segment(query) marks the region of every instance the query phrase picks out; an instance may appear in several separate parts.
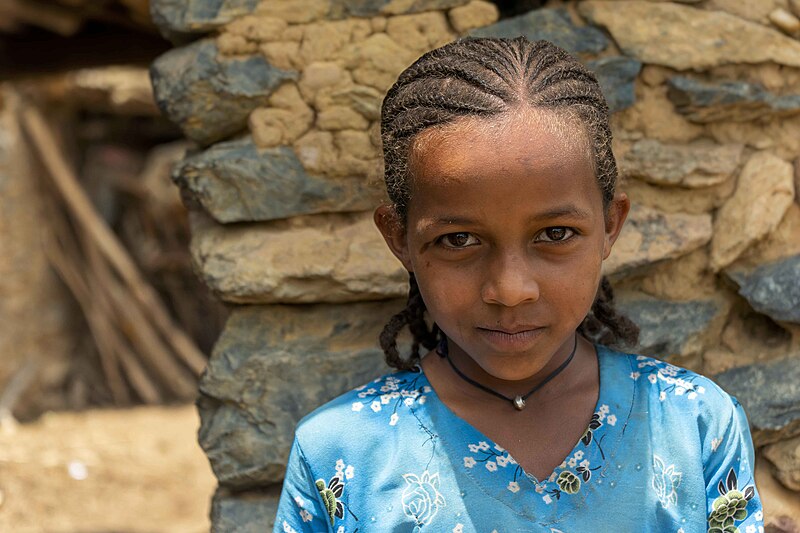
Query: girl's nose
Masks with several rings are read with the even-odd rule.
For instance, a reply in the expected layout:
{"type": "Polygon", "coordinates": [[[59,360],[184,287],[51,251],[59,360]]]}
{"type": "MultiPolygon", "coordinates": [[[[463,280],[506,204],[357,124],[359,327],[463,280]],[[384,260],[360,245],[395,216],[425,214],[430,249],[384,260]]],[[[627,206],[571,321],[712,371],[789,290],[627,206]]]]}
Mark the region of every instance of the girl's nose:
{"type": "Polygon", "coordinates": [[[540,289],[534,272],[523,256],[510,255],[500,257],[492,262],[482,286],[481,296],[484,302],[494,304],[511,307],[527,302],[534,302],[538,300],[540,295],[540,289]]]}

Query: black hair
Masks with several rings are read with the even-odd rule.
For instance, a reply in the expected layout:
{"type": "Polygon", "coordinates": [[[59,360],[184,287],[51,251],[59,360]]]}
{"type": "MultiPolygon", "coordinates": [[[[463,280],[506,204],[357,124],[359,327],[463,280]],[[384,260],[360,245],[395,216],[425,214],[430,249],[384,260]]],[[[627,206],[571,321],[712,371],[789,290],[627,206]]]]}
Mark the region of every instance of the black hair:
{"type": "MultiPolygon", "coordinates": [[[[487,117],[504,114],[525,105],[577,117],[585,129],[592,149],[594,166],[604,204],[607,208],[614,196],[617,177],[617,169],[611,146],[612,136],[608,119],[608,106],[595,76],[566,51],[547,41],[532,42],[523,37],[513,39],[471,38],[458,40],[426,53],[402,73],[384,98],[381,114],[381,131],[384,159],[384,176],[388,194],[401,223],[405,224],[410,196],[409,160],[413,141],[426,129],[449,124],[463,117],[487,117]]],[[[388,365],[398,369],[412,369],[420,359],[419,347],[434,349],[440,332],[434,323],[430,328],[425,319],[426,308],[414,276],[410,273],[407,307],[392,317],[381,332],[380,341],[388,365]],[[413,335],[411,355],[406,358],[400,357],[396,337],[406,325],[413,335]]],[[[604,276],[591,309],[578,330],[597,342],[635,344],[638,338],[638,326],[614,310],[612,287],[604,276]]]]}

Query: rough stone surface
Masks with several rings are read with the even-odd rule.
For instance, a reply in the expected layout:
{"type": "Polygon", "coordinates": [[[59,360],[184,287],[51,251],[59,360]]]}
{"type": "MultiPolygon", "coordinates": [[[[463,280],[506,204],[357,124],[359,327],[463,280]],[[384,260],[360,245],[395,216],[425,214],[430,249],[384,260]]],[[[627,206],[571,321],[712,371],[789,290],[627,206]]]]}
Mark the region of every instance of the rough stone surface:
{"type": "Polygon", "coordinates": [[[218,492],[212,500],[211,509],[212,533],[262,533],[273,529],[277,512],[279,496],[277,495],[254,493],[238,493],[234,495],[225,495],[218,492]]]}
{"type": "Polygon", "coordinates": [[[717,271],[733,262],[749,247],[775,229],[794,200],[793,170],[792,165],[767,152],[758,152],[749,159],[740,173],[736,190],[731,198],[718,210],[714,223],[714,235],[711,248],[711,268],[717,271]]]}
{"type": "Polygon", "coordinates": [[[661,358],[678,355],[684,356],[696,353],[702,348],[700,341],[712,323],[722,314],[727,312],[727,306],[718,300],[706,299],[677,302],[658,299],[638,293],[620,291],[617,297],[617,308],[640,327],[639,343],[631,351],[661,358]]]}
{"type": "Polygon", "coordinates": [[[606,27],[624,53],[645,63],[661,65],[680,70],[703,69],[719,65],[734,63],[755,63],[772,62],[789,66],[800,66],[800,43],[776,31],[721,11],[708,11],[668,2],[627,1],[623,3],[612,1],[588,0],[578,4],[579,12],[592,23],[606,27]]]}
{"type": "Polygon", "coordinates": [[[208,368],[201,381],[199,406],[201,417],[200,441],[222,486],[235,489],[251,489],[280,481],[283,476],[296,424],[305,415],[318,406],[348,390],[387,371],[377,341],[378,334],[390,316],[405,307],[401,300],[346,305],[282,306],[243,306],[234,310],[210,358],[208,368]]]}
{"type": "Polygon", "coordinates": [[[683,255],[707,243],[711,238],[711,217],[706,215],[670,214],[666,215],[647,207],[634,205],[610,256],[603,264],[603,273],[617,278],[625,275],[635,268],[683,255]]]}
{"type": "Polygon", "coordinates": [[[579,27],[573,24],[567,12],[562,9],[538,9],[518,16],[505,19],[489,26],[472,31],[470,35],[478,37],[497,37],[512,38],[522,35],[533,41],[542,39],[550,41],[572,53],[583,54],[596,54],[607,48],[608,40],[600,30],[592,27],[579,27]]]}
{"type": "Polygon", "coordinates": [[[632,106],[635,101],[635,81],[642,65],[639,61],[621,56],[612,56],[588,62],[587,67],[595,73],[601,86],[603,93],[606,98],[610,112],[616,112],[632,106]]]}
{"type": "Polygon", "coordinates": [[[800,324],[800,255],[795,255],[782,260],[763,265],[751,271],[732,271],[727,274],[739,285],[739,292],[750,304],[754,309],[777,321],[788,322],[800,324]]]}
{"type": "Polygon", "coordinates": [[[175,167],[174,180],[210,213],[219,222],[261,221],[285,218],[297,215],[326,212],[366,210],[375,205],[381,197],[381,191],[362,177],[335,179],[307,174],[291,147],[284,146],[259,150],[250,138],[216,144],[201,153],[186,158],[175,167]]]}
{"type": "Polygon", "coordinates": [[[199,33],[208,32],[229,22],[238,16],[246,14],[252,11],[258,3],[258,0],[150,0],[150,11],[153,22],[163,30],[182,33],[199,33]]]}
{"type": "Polygon", "coordinates": [[[370,17],[378,15],[394,15],[427,11],[437,11],[452,8],[465,4],[470,0],[362,0],[358,1],[346,0],[331,0],[331,15],[336,16],[344,16],[348,15],[362,17],[370,17]]]}
{"type": "Polygon", "coordinates": [[[187,136],[201,144],[208,144],[245,129],[250,112],[261,105],[265,105],[270,94],[285,80],[296,78],[296,73],[284,71],[273,67],[261,57],[255,56],[244,58],[220,58],[214,40],[202,40],[190,45],[169,51],[155,60],[151,68],[151,76],[156,100],[160,108],[171,121],[179,125],[187,136]]]}
{"type": "Polygon", "coordinates": [[[776,468],[776,477],[788,488],[795,491],[800,491],[800,436],[771,444],[763,448],[764,455],[776,468]]]}
{"type": "Polygon", "coordinates": [[[741,162],[743,145],[718,145],[707,142],[697,142],[690,144],[666,144],[653,139],[643,139],[634,143],[619,162],[621,176],[637,178],[653,184],[665,186],[679,186],[691,188],[701,188],[720,184],[731,178],[741,162]]]}
{"type": "Polygon", "coordinates": [[[782,117],[800,113],[800,94],[793,94],[778,96],[768,91],[758,84],[736,81],[730,81],[718,83],[707,83],[684,77],[676,76],[668,80],[668,95],[678,111],[693,122],[704,123],[723,121],[734,121],[741,122],[772,117],[782,117]]]}
{"type": "Polygon", "coordinates": [[[206,221],[193,223],[192,255],[196,270],[211,289],[225,301],[237,303],[296,303],[361,301],[403,296],[407,294],[407,272],[391,253],[373,223],[371,213],[302,216],[281,221],[232,227],[225,227],[206,221]]]}
{"type": "Polygon", "coordinates": [[[715,376],[715,381],[729,393],[737,397],[746,410],[753,434],[754,441],[757,446],[800,435],[800,412],[797,408],[800,403],[800,354],[795,354],[786,358],[764,364],[756,364],[732,369],[715,376]]]}
{"type": "Polygon", "coordinates": [[[496,4],[482,0],[472,0],[466,5],[454,8],[449,11],[448,16],[450,23],[457,32],[461,33],[465,33],[470,30],[496,23],[499,17],[499,13],[496,4]]]}

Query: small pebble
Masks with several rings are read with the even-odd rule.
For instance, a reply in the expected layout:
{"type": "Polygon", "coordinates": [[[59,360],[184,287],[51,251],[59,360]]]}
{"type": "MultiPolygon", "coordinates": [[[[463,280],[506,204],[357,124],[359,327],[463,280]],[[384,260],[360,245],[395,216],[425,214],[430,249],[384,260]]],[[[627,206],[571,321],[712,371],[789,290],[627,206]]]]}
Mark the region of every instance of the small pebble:
{"type": "Polygon", "coordinates": [[[88,476],[88,470],[86,466],[83,462],[75,460],[76,461],[71,461],[68,465],[68,472],[71,478],[78,480],[85,480],[88,476]]]}
{"type": "Polygon", "coordinates": [[[786,33],[792,35],[800,31],[800,19],[788,11],[782,8],[777,8],[769,14],[769,19],[774,25],[786,33]]]}

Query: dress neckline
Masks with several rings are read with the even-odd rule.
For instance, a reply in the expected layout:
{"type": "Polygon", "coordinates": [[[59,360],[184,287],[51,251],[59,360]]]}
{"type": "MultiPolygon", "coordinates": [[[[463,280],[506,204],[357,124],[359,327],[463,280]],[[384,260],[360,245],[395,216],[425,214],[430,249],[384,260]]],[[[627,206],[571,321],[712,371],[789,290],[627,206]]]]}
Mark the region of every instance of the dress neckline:
{"type": "Polygon", "coordinates": [[[501,501],[523,516],[537,520],[541,518],[543,510],[557,507],[556,503],[562,498],[583,499],[599,484],[611,482],[614,472],[609,468],[629,417],[635,391],[634,379],[622,379],[630,365],[627,357],[601,345],[595,345],[599,371],[599,387],[597,400],[589,427],[564,460],[547,478],[540,480],[523,470],[507,451],[449,408],[440,398],[420,367],[422,386],[430,387],[429,398],[424,409],[417,407],[412,410],[422,426],[441,443],[455,470],[459,470],[473,480],[483,492],[501,501]]]}

